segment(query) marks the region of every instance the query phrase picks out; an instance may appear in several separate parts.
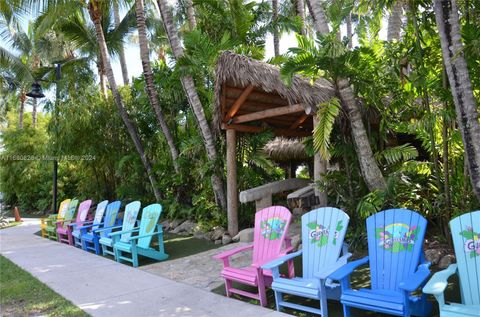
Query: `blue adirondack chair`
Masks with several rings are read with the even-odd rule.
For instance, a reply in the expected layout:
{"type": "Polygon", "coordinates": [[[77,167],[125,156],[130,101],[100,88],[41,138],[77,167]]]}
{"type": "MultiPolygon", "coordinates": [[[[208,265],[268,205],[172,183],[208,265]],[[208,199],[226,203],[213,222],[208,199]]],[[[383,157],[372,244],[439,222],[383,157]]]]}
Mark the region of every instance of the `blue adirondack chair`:
{"type": "MultiPolygon", "coordinates": [[[[132,229],[135,227],[136,221],[141,205],[140,201],[135,201],[130,203],[125,206],[125,211],[123,217],[123,223],[120,227],[120,225],[108,228],[94,230],[99,233],[109,231],[108,235],[100,237],[99,243],[102,249],[102,252],[104,256],[108,254],[115,257],[115,253],[113,249],[113,240],[110,235],[116,231],[127,231],[132,229]]],[[[125,236],[130,236],[132,233],[126,233],[125,236]]]]}
{"type": "Polygon", "coordinates": [[[108,204],[105,211],[104,216],[103,222],[81,227],[81,239],[82,249],[86,251],[93,251],[99,256],[101,249],[99,241],[101,237],[106,237],[111,231],[113,226],[118,225],[117,217],[121,206],[121,201],[115,201],[108,204]]]}
{"type": "Polygon", "coordinates": [[[344,248],[344,255],[339,258],[349,220],[349,216],[338,208],[326,207],[313,210],[302,216],[302,250],[284,256],[263,266],[264,269],[272,270],[273,279],[272,288],[275,293],[277,311],[283,307],[287,307],[328,317],[327,298],[340,300],[340,285],[329,280],[328,276],[347,263],[350,253],[346,254],[346,248],[344,248]],[[303,272],[303,277],[295,277],[291,279],[280,277],[279,270],[280,265],[300,255],[302,256],[303,272]],[[282,294],[289,294],[314,299],[320,301],[320,309],[301,305],[285,301],[282,294]]]}
{"type": "Polygon", "coordinates": [[[81,238],[82,232],[81,234],[81,229],[83,226],[87,226],[91,225],[99,227],[98,226],[98,224],[102,221],[105,210],[108,203],[108,200],[104,200],[98,204],[96,209],[95,214],[93,221],[89,220],[84,221],[80,223],[75,223],[72,233],[73,238],[75,247],[82,247],[81,238]]]}
{"type": "Polygon", "coordinates": [[[164,250],[163,233],[162,226],[158,222],[163,207],[159,204],[151,204],[143,209],[139,227],[134,228],[117,232],[113,232],[109,234],[113,239],[113,246],[117,262],[126,261],[131,262],[135,268],[138,266],[138,255],[154,259],[159,261],[167,259],[168,257],[164,250]],[[157,236],[158,242],[158,249],[151,247],[152,236],[157,236]]]}
{"type": "Polygon", "coordinates": [[[426,219],[417,213],[406,209],[390,209],[370,216],[367,220],[368,250],[369,256],[349,263],[344,266],[329,276],[331,279],[340,281],[342,289],[341,301],[343,305],[345,317],[349,317],[351,307],[399,316],[428,316],[431,310],[432,305],[426,301],[426,295],[415,296],[411,294],[424,285],[430,273],[429,269],[430,263],[424,262],[423,251],[422,247],[427,224],[426,219]],[[349,277],[355,269],[366,263],[370,263],[371,288],[354,290],[350,286],[349,277]]]}
{"type": "Polygon", "coordinates": [[[480,316],[480,210],[457,217],[450,221],[450,227],[452,235],[457,263],[450,265],[447,269],[434,274],[423,290],[424,293],[433,294],[439,303],[440,317],[467,317],[480,316]],[[444,291],[448,284],[448,278],[457,272],[459,278],[462,302],[445,304],[444,291]]]}

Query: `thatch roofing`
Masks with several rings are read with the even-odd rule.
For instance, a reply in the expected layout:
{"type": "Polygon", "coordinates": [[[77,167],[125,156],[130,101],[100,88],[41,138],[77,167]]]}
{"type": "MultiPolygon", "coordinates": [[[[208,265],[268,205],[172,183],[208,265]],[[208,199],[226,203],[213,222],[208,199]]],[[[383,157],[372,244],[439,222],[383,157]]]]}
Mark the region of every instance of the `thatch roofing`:
{"type": "Polygon", "coordinates": [[[305,150],[305,146],[302,139],[294,138],[288,138],[278,137],[268,142],[263,148],[263,151],[273,160],[277,162],[302,162],[307,161],[310,157],[305,150]]]}
{"type": "MultiPolygon", "coordinates": [[[[217,128],[226,123],[225,116],[229,110],[245,89],[250,85],[254,87],[237,114],[242,115],[270,109],[288,106],[301,106],[306,111],[302,112],[291,113],[262,120],[261,124],[281,129],[289,129],[301,116],[306,114],[310,115],[316,111],[318,105],[331,99],[335,93],[333,86],[326,79],[320,79],[313,85],[307,80],[298,76],[294,77],[290,86],[285,85],[280,76],[280,70],[276,66],[225,50],[218,59],[215,74],[216,78],[215,87],[215,104],[214,123],[217,128]]],[[[312,125],[311,118],[305,121],[304,127],[298,125],[298,128],[312,131],[312,125]]],[[[253,124],[259,126],[258,122],[253,124]]],[[[252,121],[247,124],[252,125],[252,121]]]]}

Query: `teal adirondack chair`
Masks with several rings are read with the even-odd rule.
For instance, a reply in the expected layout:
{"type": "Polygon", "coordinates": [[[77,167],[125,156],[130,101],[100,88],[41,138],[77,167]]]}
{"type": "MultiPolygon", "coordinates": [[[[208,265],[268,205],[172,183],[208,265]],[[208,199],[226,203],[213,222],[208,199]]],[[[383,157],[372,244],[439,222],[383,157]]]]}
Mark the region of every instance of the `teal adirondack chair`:
{"type": "Polygon", "coordinates": [[[81,237],[82,233],[81,231],[82,227],[92,225],[98,227],[98,226],[102,221],[106,208],[108,204],[108,200],[105,200],[99,203],[98,204],[95,213],[93,221],[89,220],[84,221],[76,224],[73,229],[72,234],[75,248],[76,247],[82,247],[81,237]]]}
{"type": "Polygon", "coordinates": [[[284,256],[263,266],[262,269],[272,270],[273,279],[272,288],[275,293],[277,311],[283,307],[287,307],[328,317],[327,299],[340,300],[340,285],[329,280],[328,276],[347,263],[350,253],[346,253],[346,248],[343,248],[345,254],[340,258],[344,239],[349,221],[349,216],[338,208],[326,207],[313,210],[302,216],[302,250],[284,256]],[[280,277],[279,266],[288,261],[300,255],[302,256],[303,276],[291,278],[280,277]],[[301,305],[285,301],[282,294],[287,294],[314,299],[320,301],[320,309],[301,305]]]}
{"type": "Polygon", "coordinates": [[[141,219],[140,226],[129,230],[123,230],[118,232],[114,232],[109,234],[113,239],[113,246],[117,262],[126,261],[131,262],[135,268],[138,266],[138,257],[139,255],[160,261],[168,258],[168,255],[164,252],[163,232],[161,224],[157,224],[163,207],[159,204],[151,204],[143,209],[141,219]],[[157,236],[158,240],[158,248],[151,247],[152,236],[157,236]],[[131,256],[127,256],[129,253],[131,256]]]}
{"type": "Polygon", "coordinates": [[[434,275],[423,289],[423,293],[433,294],[439,303],[440,317],[467,317],[480,316],[480,210],[457,217],[450,221],[450,227],[453,239],[457,264],[452,264],[445,270],[438,272],[434,275]],[[448,284],[448,278],[457,272],[459,278],[462,302],[445,304],[444,291],[448,284]]]}
{"type": "MultiPolygon", "coordinates": [[[[137,220],[137,218],[141,205],[140,201],[135,201],[130,203],[125,206],[125,211],[123,217],[123,225],[94,230],[100,234],[104,231],[114,232],[117,231],[126,231],[130,230],[134,228],[137,220]]],[[[102,252],[104,256],[109,255],[115,256],[115,253],[113,249],[113,239],[111,238],[110,233],[106,236],[102,236],[99,241],[102,248],[102,252]]],[[[126,234],[124,235],[128,236],[131,234],[126,234]]]]}
{"type": "Polygon", "coordinates": [[[350,317],[350,306],[371,311],[405,317],[416,316],[426,317],[430,314],[432,306],[426,299],[426,294],[412,295],[416,290],[424,286],[430,274],[429,268],[430,263],[424,261],[423,252],[423,244],[427,223],[426,219],[417,213],[406,209],[391,209],[374,214],[367,219],[368,250],[369,256],[350,262],[329,276],[331,279],[340,281],[342,289],[341,301],[343,305],[345,317],[350,317]],[[370,265],[371,288],[351,289],[349,277],[355,269],[367,263],[370,265]]]}

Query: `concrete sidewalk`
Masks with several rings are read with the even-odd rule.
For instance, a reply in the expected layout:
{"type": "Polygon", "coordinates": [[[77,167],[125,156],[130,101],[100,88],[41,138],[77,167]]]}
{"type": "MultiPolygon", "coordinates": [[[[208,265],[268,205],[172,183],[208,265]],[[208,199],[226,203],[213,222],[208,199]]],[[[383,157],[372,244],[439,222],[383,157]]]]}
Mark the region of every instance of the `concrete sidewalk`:
{"type": "Polygon", "coordinates": [[[39,230],[39,221],[27,219],[22,225],[15,227],[0,230],[0,253],[43,282],[55,291],[88,313],[93,316],[172,316],[254,316],[271,317],[288,315],[236,300],[227,298],[204,290],[180,283],[95,255],[73,247],[44,239],[33,234],[39,230]]]}

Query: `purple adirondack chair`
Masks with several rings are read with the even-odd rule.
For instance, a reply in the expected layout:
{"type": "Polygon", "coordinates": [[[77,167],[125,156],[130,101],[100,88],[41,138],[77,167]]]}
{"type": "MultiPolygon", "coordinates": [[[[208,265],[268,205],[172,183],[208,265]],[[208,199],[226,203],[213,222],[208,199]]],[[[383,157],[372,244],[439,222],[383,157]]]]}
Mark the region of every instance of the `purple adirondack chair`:
{"type": "Polygon", "coordinates": [[[57,224],[57,229],[58,241],[62,243],[67,243],[70,245],[74,245],[73,237],[72,233],[75,226],[80,225],[86,220],[93,200],[87,200],[82,202],[79,206],[76,218],[74,222],[68,223],[64,221],[57,224]]]}
{"type": "MultiPolygon", "coordinates": [[[[255,216],[254,241],[252,245],[245,246],[226,251],[214,256],[214,259],[223,261],[223,269],[220,274],[225,279],[226,292],[228,297],[233,293],[260,300],[260,305],[267,306],[266,287],[270,286],[272,282],[272,274],[270,270],[261,269],[261,266],[275,259],[288,253],[292,250],[290,239],[285,236],[289,226],[291,218],[291,213],[287,208],[279,206],[274,206],[258,211],[255,216]],[[229,258],[233,255],[253,248],[252,263],[250,266],[239,268],[230,267],[229,258]],[[243,284],[253,286],[258,288],[258,293],[253,293],[233,288],[232,283],[234,281],[243,284]]],[[[288,263],[289,277],[294,276],[293,262],[289,261],[288,263]]]]}

